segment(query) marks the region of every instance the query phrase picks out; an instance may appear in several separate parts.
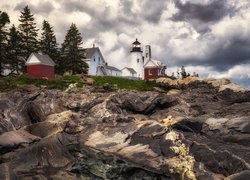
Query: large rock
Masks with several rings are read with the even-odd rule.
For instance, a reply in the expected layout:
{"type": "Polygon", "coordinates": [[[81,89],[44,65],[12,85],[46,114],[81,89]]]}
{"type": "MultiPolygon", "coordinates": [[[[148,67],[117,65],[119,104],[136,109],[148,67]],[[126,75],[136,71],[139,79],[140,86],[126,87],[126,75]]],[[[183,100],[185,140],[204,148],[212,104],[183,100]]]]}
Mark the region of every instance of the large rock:
{"type": "MultiPolygon", "coordinates": [[[[108,92],[102,93],[85,89],[83,92],[78,91],[64,92],[57,90],[46,90],[33,87],[23,88],[0,96],[0,123],[1,127],[0,144],[0,179],[118,179],[223,179],[227,177],[230,179],[249,178],[250,162],[250,146],[249,142],[250,134],[249,114],[250,102],[248,98],[248,92],[235,92],[231,90],[224,90],[220,92],[218,87],[200,80],[186,79],[181,86],[179,83],[177,93],[165,92],[108,92]]],[[[217,84],[224,85],[229,82],[225,81],[217,84]]]]}
{"type": "Polygon", "coordinates": [[[188,88],[194,84],[200,84],[205,83],[210,84],[215,88],[217,88],[219,92],[221,92],[225,90],[230,90],[234,92],[241,92],[243,93],[247,91],[246,88],[243,87],[230,81],[229,79],[221,79],[207,78],[191,77],[192,76],[182,79],[161,78],[157,78],[156,82],[167,89],[184,88],[188,88]]]}

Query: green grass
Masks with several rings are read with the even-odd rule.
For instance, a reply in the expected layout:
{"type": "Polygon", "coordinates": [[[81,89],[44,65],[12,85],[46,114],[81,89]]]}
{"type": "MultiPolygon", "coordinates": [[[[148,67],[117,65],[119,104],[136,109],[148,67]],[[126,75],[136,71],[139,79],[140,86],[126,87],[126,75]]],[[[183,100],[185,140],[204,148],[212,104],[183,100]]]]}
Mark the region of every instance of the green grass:
{"type": "Polygon", "coordinates": [[[34,85],[40,87],[40,86],[44,86],[49,89],[59,89],[63,90],[67,88],[70,83],[70,82],[65,81],[61,80],[47,80],[45,79],[28,77],[27,75],[20,75],[22,76],[18,76],[4,77],[0,78],[0,91],[7,91],[11,90],[28,85],[34,85]]]}
{"type": "Polygon", "coordinates": [[[71,82],[77,82],[81,80],[81,77],[78,75],[65,75],[64,77],[63,75],[63,80],[71,82]]]}
{"type": "MultiPolygon", "coordinates": [[[[5,77],[0,78],[0,91],[9,91],[17,88],[26,86],[27,85],[34,85],[38,87],[40,87],[44,86],[44,88],[51,89],[57,89],[64,90],[72,83],[77,83],[76,87],[81,89],[85,85],[82,79],[79,75],[70,75],[64,76],[54,80],[48,80],[39,78],[35,78],[29,77],[30,76],[24,74],[24,75],[19,76],[15,76],[5,77]]],[[[100,76],[95,76],[91,77],[95,80],[94,86],[106,86],[111,88],[112,89],[136,90],[139,91],[151,91],[156,84],[153,82],[146,81],[140,80],[134,80],[120,77],[100,76]]]]}
{"type": "Polygon", "coordinates": [[[132,90],[143,91],[149,91],[153,90],[153,87],[157,85],[156,84],[152,82],[148,81],[140,80],[134,80],[120,77],[102,76],[95,76],[91,77],[95,80],[95,85],[99,86],[103,86],[110,85],[118,89],[132,90]]]}

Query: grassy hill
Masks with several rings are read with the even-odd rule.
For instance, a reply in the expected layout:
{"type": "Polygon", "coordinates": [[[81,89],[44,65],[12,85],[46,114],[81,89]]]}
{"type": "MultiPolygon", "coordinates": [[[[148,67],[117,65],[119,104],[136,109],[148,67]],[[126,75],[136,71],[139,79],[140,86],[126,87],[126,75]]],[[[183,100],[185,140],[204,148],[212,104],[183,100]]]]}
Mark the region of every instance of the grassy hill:
{"type": "MultiPolygon", "coordinates": [[[[0,79],[0,91],[7,91],[11,90],[28,85],[34,85],[40,87],[44,87],[50,89],[58,89],[65,90],[70,84],[75,83],[76,83],[76,87],[81,88],[85,86],[86,85],[85,78],[80,76],[81,75],[70,75],[59,77],[54,80],[51,80],[35,78],[28,77],[27,75],[20,75],[22,76],[18,76],[2,77],[0,79]]],[[[108,86],[114,89],[136,90],[139,91],[148,91],[152,90],[156,83],[142,80],[134,80],[120,77],[98,76],[92,76],[87,78],[92,78],[94,83],[91,85],[96,86],[108,86]]]]}

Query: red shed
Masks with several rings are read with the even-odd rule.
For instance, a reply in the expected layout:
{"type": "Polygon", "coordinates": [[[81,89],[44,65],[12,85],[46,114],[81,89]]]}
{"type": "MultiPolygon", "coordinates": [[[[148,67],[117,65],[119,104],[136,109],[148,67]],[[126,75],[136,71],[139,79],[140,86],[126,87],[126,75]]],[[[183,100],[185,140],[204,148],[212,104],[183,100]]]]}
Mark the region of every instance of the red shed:
{"type": "Polygon", "coordinates": [[[25,64],[27,67],[27,72],[29,76],[39,78],[43,78],[54,79],[55,75],[55,64],[53,60],[46,54],[43,54],[40,52],[36,53],[32,53],[28,59],[25,64]]]}
{"type": "Polygon", "coordinates": [[[156,78],[165,76],[165,72],[166,68],[165,64],[161,63],[163,62],[157,60],[149,59],[144,66],[144,79],[147,80],[156,79],[156,78]]]}

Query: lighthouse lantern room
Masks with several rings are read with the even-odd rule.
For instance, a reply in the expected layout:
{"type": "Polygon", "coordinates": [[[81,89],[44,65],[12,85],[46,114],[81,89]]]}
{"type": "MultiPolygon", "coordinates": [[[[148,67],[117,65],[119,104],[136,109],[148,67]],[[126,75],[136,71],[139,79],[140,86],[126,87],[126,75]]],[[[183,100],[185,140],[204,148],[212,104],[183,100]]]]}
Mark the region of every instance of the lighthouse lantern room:
{"type": "Polygon", "coordinates": [[[142,52],[141,48],[141,44],[136,38],[136,41],[132,43],[132,47],[131,52],[142,52]]]}

